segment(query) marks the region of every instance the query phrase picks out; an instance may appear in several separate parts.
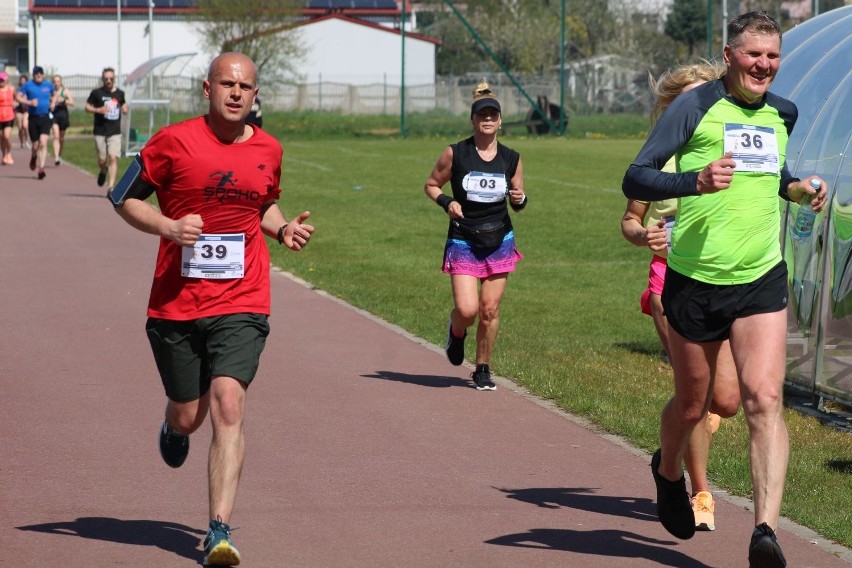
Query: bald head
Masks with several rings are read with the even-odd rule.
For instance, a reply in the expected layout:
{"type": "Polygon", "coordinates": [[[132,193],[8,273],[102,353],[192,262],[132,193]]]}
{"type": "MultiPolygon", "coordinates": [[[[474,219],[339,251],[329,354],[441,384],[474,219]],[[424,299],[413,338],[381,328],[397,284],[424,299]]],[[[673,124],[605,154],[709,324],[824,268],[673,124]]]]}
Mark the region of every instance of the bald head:
{"type": "Polygon", "coordinates": [[[204,95],[209,101],[208,123],[221,140],[232,141],[242,138],[253,131],[244,124],[258,91],[256,66],[251,59],[243,54],[230,52],[219,55],[210,64],[207,78],[204,82],[204,95]]]}
{"type": "Polygon", "coordinates": [[[255,64],[249,57],[244,54],[237,52],[228,52],[219,55],[211,61],[208,69],[207,80],[212,82],[224,73],[229,73],[237,71],[240,76],[251,76],[252,80],[256,82],[257,70],[255,64]]]}

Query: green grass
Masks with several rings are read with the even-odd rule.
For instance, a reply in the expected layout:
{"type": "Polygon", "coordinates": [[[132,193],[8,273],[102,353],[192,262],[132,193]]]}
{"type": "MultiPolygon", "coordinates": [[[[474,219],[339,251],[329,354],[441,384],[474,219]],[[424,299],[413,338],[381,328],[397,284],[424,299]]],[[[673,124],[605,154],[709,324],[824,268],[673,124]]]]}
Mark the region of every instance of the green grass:
{"type": "MultiPolygon", "coordinates": [[[[629,245],[620,235],[619,222],[625,203],[620,188],[622,173],[641,145],[641,119],[611,125],[602,117],[585,125],[589,138],[507,137],[502,141],[522,154],[530,206],[514,218],[518,247],[525,256],[510,280],[501,309],[501,329],[492,363],[493,370],[568,411],[589,418],[603,430],[617,434],[636,446],[651,451],[658,446],[659,411],[671,393],[672,371],[660,362],[661,349],[650,319],[640,314],[637,300],[647,278],[648,252],[629,245]],[[601,139],[621,130],[631,139],[601,139]]],[[[272,245],[273,260],[278,266],[330,293],[441,346],[444,340],[446,316],[452,304],[449,280],[440,270],[447,216],[424,196],[422,186],[444,146],[467,134],[464,118],[455,138],[440,138],[444,123],[418,137],[401,138],[368,132],[392,127],[393,117],[359,119],[332,115],[314,117],[274,115],[267,118],[267,129],[279,135],[285,148],[282,207],[288,217],[309,209],[317,232],[309,247],[298,255],[272,245]]],[[[782,514],[848,547],[852,547],[852,437],[789,409],[786,413],[793,448],[782,514]]],[[[741,413],[724,423],[715,437],[708,472],[715,485],[750,498],[747,430],[741,413]]],[[[95,164],[91,140],[70,140],[65,158],[94,172],[95,164]]],[[[468,342],[468,359],[473,355],[473,342],[468,342]]]]}

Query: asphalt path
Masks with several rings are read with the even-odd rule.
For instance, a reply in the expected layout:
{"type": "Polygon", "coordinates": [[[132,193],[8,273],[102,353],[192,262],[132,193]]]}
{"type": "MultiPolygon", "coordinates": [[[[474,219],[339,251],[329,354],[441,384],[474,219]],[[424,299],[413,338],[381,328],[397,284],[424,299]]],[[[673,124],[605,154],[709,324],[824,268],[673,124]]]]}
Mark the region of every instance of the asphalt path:
{"type": "MultiPolygon", "coordinates": [[[[656,520],[650,456],[533,397],[498,376],[496,392],[477,392],[471,385],[468,367],[451,367],[441,349],[274,270],[272,330],[257,379],[248,392],[246,461],[232,523],[234,540],[247,567],[614,567],[745,567],[753,520],[749,502],[717,491],[716,530],[682,542],[669,535],[656,520]]],[[[2,291],[0,373],[5,397],[0,422],[0,565],[19,567],[187,567],[200,564],[207,511],[206,455],[210,436],[209,424],[193,436],[189,459],[176,471],[161,462],[156,442],[165,400],[144,332],[145,310],[158,239],[131,229],[113,212],[93,177],[69,165],[49,166],[44,181],[28,169],[28,151],[15,149],[16,165],[0,167],[2,291]]],[[[784,519],[777,533],[790,567],[849,568],[852,552],[784,519]]],[[[444,326],[444,314],[435,314],[436,326],[444,326]]]]}

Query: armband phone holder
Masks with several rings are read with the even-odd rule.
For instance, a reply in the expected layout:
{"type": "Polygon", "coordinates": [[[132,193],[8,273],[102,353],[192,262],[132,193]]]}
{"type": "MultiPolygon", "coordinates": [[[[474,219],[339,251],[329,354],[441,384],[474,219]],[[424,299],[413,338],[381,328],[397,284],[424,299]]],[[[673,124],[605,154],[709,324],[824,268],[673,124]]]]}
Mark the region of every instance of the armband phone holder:
{"type": "Polygon", "coordinates": [[[142,180],[143,163],[138,153],[112,191],[108,192],[107,197],[115,208],[121,207],[128,198],[132,198],[145,199],[153,193],[155,188],[142,180]]]}

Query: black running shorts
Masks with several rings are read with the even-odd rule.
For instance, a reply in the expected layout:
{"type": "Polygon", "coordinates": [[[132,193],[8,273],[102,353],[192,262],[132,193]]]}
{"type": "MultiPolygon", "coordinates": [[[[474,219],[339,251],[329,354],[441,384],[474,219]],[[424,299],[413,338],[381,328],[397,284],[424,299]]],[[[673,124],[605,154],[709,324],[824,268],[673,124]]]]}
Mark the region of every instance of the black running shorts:
{"type": "Polygon", "coordinates": [[[28,119],[28,133],[31,141],[34,142],[38,141],[41,136],[49,136],[52,124],[52,117],[49,115],[33,115],[31,114],[28,119]]]}
{"type": "Polygon", "coordinates": [[[787,273],[786,263],[782,261],[767,273],[751,283],[735,285],[715,285],[694,280],[671,269],[667,270],[662,297],[662,302],[669,324],[675,331],[688,340],[698,342],[713,342],[722,341],[729,338],[731,327],[736,319],[756,314],[777,312],[786,308],[788,300],[787,273]]]}
{"type": "Polygon", "coordinates": [[[235,378],[248,385],[256,375],[260,359],[269,331],[268,316],[260,314],[234,314],[187,321],[177,321],[153,318],[148,318],[146,330],[166,394],[170,400],[177,402],[187,402],[199,399],[209,390],[212,376],[227,376],[235,378]]]}

